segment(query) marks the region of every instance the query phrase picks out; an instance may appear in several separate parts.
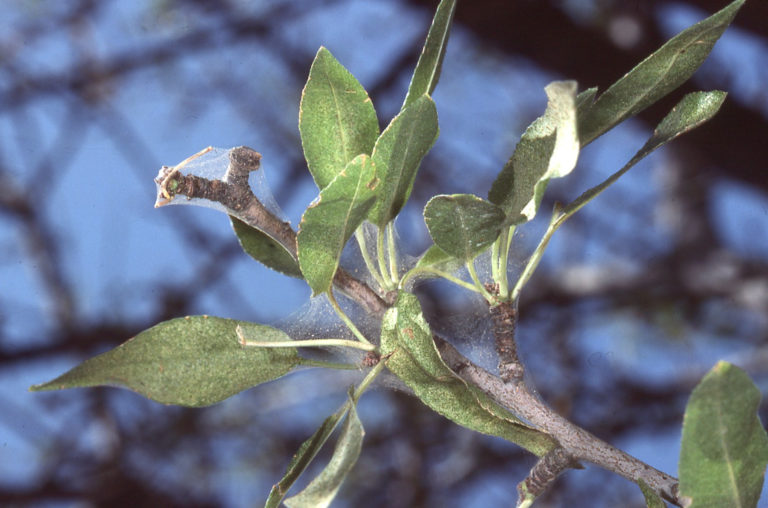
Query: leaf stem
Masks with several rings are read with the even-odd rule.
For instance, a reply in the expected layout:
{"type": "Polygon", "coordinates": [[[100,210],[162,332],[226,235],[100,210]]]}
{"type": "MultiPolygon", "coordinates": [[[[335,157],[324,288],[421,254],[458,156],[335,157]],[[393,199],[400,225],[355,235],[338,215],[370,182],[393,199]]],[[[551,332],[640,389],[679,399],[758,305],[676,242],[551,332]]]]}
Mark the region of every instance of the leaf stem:
{"type": "Polygon", "coordinates": [[[362,381],[355,390],[352,396],[355,402],[356,402],[363,393],[368,389],[371,384],[375,379],[383,370],[385,365],[385,361],[381,361],[373,367],[362,381]]]}
{"type": "Polygon", "coordinates": [[[364,231],[359,227],[355,232],[355,237],[365,264],[369,272],[380,287],[385,289],[385,282],[382,276],[376,268],[368,252],[364,231]]]}
{"type": "Polygon", "coordinates": [[[328,339],[316,339],[300,340],[278,341],[252,341],[247,339],[241,340],[241,344],[246,346],[269,347],[267,348],[295,347],[349,347],[368,351],[372,351],[376,349],[375,345],[368,343],[363,343],[357,340],[337,339],[330,338],[328,339]]]}
{"type": "Polygon", "coordinates": [[[450,274],[450,273],[432,268],[417,268],[415,267],[407,272],[402,278],[399,283],[399,288],[403,288],[409,279],[420,273],[431,273],[448,281],[474,292],[480,292],[476,286],[450,274]]]}
{"type": "Polygon", "coordinates": [[[338,370],[359,370],[361,366],[354,364],[341,363],[333,362],[328,362],[320,360],[303,358],[301,360],[301,365],[308,367],[326,368],[338,370]]]}
{"type": "Polygon", "coordinates": [[[365,337],[362,333],[352,321],[344,312],[339,305],[335,298],[333,294],[333,289],[331,288],[327,293],[329,301],[337,314],[357,338],[361,342],[368,345],[372,345],[365,337]]]}
{"type": "Polygon", "coordinates": [[[556,203],[547,229],[533,253],[517,281],[510,294],[510,300],[514,301],[518,298],[522,288],[528,281],[537,267],[552,236],[562,222],[560,220],[562,215],[561,211],[562,207],[559,203],[556,203]]]}
{"type": "Polygon", "coordinates": [[[508,294],[508,280],[507,271],[510,248],[515,226],[504,229],[493,245],[492,254],[492,273],[493,279],[499,286],[499,295],[503,297],[508,294]]]}
{"type": "Polygon", "coordinates": [[[398,281],[398,271],[397,254],[395,238],[394,220],[388,223],[385,227],[387,234],[387,242],[389,258],[389,269],[392,282],[396,284],[398,281]]]}
{"type": "Polygon", "coordinates": [[[480,281],[477,275],[474,264],[474,260],[469,260],[471,261],[466,262],[466,267],[468,271],[470,276],[474,283],[474,285],[477,289],[489,303],[495,301],[495,298],[488,292],[480,281]]]}
{"type": "Polygon", "coordinates": [[[428,270],[439,276],[453,283],[472,291],[480,293],[480,289],[474,284],[469,283],[463,280],[448,273],[437,270],[428,270]]]}
{"type": "Polygon", "coordinates": [[[385,283],[382,289],[389,290],[393,289],[391,281],[394,280],[388,270],[385,249],[385,234],[380,227],[377,230],[377,259],[381,276],[385,283]]]}

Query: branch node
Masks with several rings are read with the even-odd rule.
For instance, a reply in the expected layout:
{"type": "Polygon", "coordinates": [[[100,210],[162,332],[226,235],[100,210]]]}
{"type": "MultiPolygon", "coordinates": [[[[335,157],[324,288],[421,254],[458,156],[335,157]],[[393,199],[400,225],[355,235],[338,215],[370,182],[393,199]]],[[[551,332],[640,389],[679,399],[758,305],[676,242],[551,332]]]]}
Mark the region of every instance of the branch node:
{"type": "Polygon", "coordinates": [[[248,184],[248,180],[250,172],[258,170],[260,166],[261,154],[250,148],[245,146],[239,146],[231,149],[229,154],[230,164],[224,179],[227,182],[238,187],[250,188],[248,184]]]}
{"type": "Polygon", "coordinates": [[[375,351],[369,351],[365,356],[362,361],[362,367],[372,367],[377,365],[381,360],[381,356],[375,351]]]}
{"type": "Polygon", "coordinates": [[[525,501],[529,502],[536,498],[544,492],[565,469],[582,467],[576,459],[562,447],[558,447],[541,457],[531,470],[527,477],[517,485],[518,497],[518,506],[522,506],[525,501]]]}
{"type": "Polygon", "coordinates": [[[510,301],[505,301],[489,308],[493,326],[493,332],[496,343],[496,348],[499,360],[499,376],[506,382],[519,381],[523,379],[524,373],[524,367],[518,358],[517,349],[515,338],[515,333],[517,317],[517,307],[516,302],[510,301]]]}

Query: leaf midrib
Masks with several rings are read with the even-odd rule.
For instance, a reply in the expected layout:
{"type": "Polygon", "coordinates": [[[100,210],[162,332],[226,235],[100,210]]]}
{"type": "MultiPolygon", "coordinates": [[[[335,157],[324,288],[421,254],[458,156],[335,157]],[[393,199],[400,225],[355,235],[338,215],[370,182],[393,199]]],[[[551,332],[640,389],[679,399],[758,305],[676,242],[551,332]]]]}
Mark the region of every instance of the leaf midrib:
{"type": "Polygon", "coordinates": [[[735,506],[740,507],[744,506],[743,501],[741,498],[737,480],[729,450],[728,444],[725,438],[727,431],[727,426],[723,419],[723,415],[724,411],[720,402],[724,399],[720,396],[715,399],[717,403],[716,412],[716,416],[718,424],[718,435],[720,444],[725,460],[725,464],[728,472],[728,476],[731,488],[733,492],[733,498],[736,502],[735,506]]]}
{"type": "MultiPolygon", "coordinates": [[[[664,71],[657,80],[655,80],[652,87],[647,87],[646,92],[638,96],[637,100],[631,103],[630,107],[623,109],[620,114],[615,117],[621,121],[627,117],[636,105],[646,99],[652,91],[656,90],[658,85],[669,73],[669,69],[671,69],[679,58],[683,54],[693,45],[701,43],[701,39],[705,38],[709,33],[721,27],[722,22],[700,33],[690,42],[678,50],[664,71]]],[[[596,108],[603,96],[612,90],[609,88],[606,92],[599,97],[591,107],[596,108]]],[[[616,85],[617,87],[624,79],[623,77],[616,85]]]]}
{"type": "Polygon", "coordinates": [[[348,140],[343,125],[341,114],[340,102],[337,95],[337,91],[333,81],[331,79],[327,69],[324,69],[324,76],[326,79],[332,95],[334,103],[334,111],[341,142],[341,162],[339,163],[337,158],[337,162],[341,166],[345,165],[347,161],[344,161],[347,152],[348,140]]]}

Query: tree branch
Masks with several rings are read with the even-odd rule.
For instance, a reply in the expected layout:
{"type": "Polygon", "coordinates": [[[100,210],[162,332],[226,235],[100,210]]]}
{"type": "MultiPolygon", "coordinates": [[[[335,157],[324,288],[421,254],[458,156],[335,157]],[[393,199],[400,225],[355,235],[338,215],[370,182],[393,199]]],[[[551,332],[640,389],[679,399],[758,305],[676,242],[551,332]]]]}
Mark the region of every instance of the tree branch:
{"type": "MultiPolygon", "coordinates": [[[[195,175],[183,175],[180,170],[184,163],[172,167],[162,166],[155,181],[160,185],[156,206],[162,206],[171,202],[176,195],[183,195],[190,199],[197,198],[216,202],[225,207],[227,213],[239,219],[248,225],[263,232],[279,243],[294,259],[298,260],[296,234],[289,223],[281,220],[266,208],[254,194],[248,183],[249,172],[259,170],[261,155],[251,148],[240,146],[230,150],[230,163],[224,177],[219,180],[212,180],[195,175]]],[[[374,290],[348,273],[343,268],[339,268],[334,278],[334,286],[361,305],[369,312],[380,315],[386,310],[387,304],[374,290]]],[[[209,150],[200,151],[199,156],[209,150]]]]}
{"type": "Polygon", "coordinates": [[[541,401],[519,380],[514,380],[508,383],[473,363],[458,352],[450,343],[435,335],[439,352],[448,366],[468,382],[475,384],[500,404],[558,440],[563,449],[575,459],[590,462],[622,476],[634,482],[644,481],[664,499],[679,505],[677,479],[652,467],[607,443],[567,420],[552,410],[541,401]]]}
{"type": "MultiPolygon", "coordinates": [[[[677,479],[659,471],[603,441],[554,412],[528,389],[523,380],[523,366],[517,357],[514,333],[516,311],[515,302],[505,302],[490,309],[497,341],[502,377],[495,376],[473,363],[456,350],[450,343],[438,336],[434,336],[440,354],[449,367],[467,381],[479,387],[500,404],[558,440],[561,446],[558,452],[534,467],[526,485],[534,491],[545,488],[560,472],[569,467],[577,467],[579,460],[590,462],[616,473],[634,482],[642,480],[663,498],[679,505],[677,479]]],[[[259,168],[261,155],[248,147],[238,147],[230,150],[230,164],[222,180],[210,180],[194,175],[183,175],[178,169],[184,165],[162,168],[156,180],[160,186],[158,202],[161,206],[178,194],[222,203],[228,213],[275,239],[296,259],[297,255],[296,234],[288,223],[282,221],[267,210],[253,193],[248,184],[248,173],[259,168]]],[[[390,305],[365,283],[356,279],[340,268],[334,279],[334,285],[372,314],[381,316],[390,305]]]]}
{"type": "Polygon", "coordinates": [[[496,348],[499,359],[499,371],[501,379],[506,382],[511,382],[515,380],[522,380],[524,376],[524,366],[518,357],[515,336],[515,330],[517,318],[517,305],[516,301],[504,301],[497,305],[490,307],[489,312],[492,320],[493,332],[496,342],[496,348]]]}

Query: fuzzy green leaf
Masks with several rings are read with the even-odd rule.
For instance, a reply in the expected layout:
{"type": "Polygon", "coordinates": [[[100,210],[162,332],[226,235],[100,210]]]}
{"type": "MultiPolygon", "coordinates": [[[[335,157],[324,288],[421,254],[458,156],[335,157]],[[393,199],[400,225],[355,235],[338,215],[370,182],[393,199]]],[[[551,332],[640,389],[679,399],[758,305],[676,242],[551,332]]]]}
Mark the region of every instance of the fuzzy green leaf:
{"type": "Polygon", "coordinates": [[[471,260],[480,252],[495,241],[498,236],[505,219],[505,212],[495,205],[477,196],[466,194],[434,196],[427,204],[424,211],[425,223],[435,244],[448,253],[457,258],[467,261],[471,260]]]}
{"type": "Polygon", "coordinates": [[[347,401],[337,412],[325,419],[321,425],[314,434],[300,445],[299,449],[294,455],[288,466],[285,474],[281,480],[271,488],[270,494],[265,504],[265,508],[278,508],[282,500],[285,496],[292,485],[307,468],[326,442],[338,424],[351,407],[351,402],[347,401]]]}
{"type": "Polygon", "coordinates": [[[523,286],[529,279],[541,258],[543,252],[553,235],[571,216],[606,189],[638,162],[651,153],[652,151],[682,134],[689,131],[710,119],[719,109],[725,97],[725,92],[698,92],[686,95],[670,112],[658,126],[649,140],[625,166],[598,185],[586,191],[564,208],[557,207],[554,211],[548,228],[512,292],[513,297],[518,295],[523,286]]]}
{"type": "Polygon", "coordinates": [[[318,199],[308,207],[302,217],[297,238],[299,262],[302,273],[315,294],[322,293],[330,289],[333,278],[336,272],[342,251],[350,237],[362,222],[373,205],[379,181],[371,158],[363,154],[354,159],[321,191],[318,199]]]}
{"type": "Polygon", "coordinates": [[[679,469],[681,497],[692,500],[691,508],[704,507],[756,507],[761,491],[768,457],[768,437],[757,415],[757,411],[761,396],[760,392],[744,371],[722,360],[702,380],[693,391],[685,410],[679,469]]]}
{"type": "Polygon", "coordinates": [[[566,207],[558,219],[555,228],[559,227],[568,218],[612,184],[620,177],[640,161],[658,148],[681,135],[701,125],[710,119],[718,112],[724,101],[727,94],[721,91],[712,91],[710,92],[694,92],[686,95],[665,117],[658,125],[649,139],[627,164],[600,184],[586,191],[566,207]]]}
{"type": "Polygon", "coordinates": [[[340,64],[325,47],[321,47],[312,64],[308,80],[303,90],[300,104],[299,127],[304,154],[310,171],[319,189],[324,189],[343,168],[354,158],[360,154],[370,155],[379,133],[378,122],[373,104],[365,90],[355,77],[340,64]]]}
{"type": "Polygon", "coordinates": [[[576,97],[575,101],[577,110],[577,121],[584,113],[584,112],[590,108],[594,102],[594,99],[597,93],[598,89],[597,87],[593,87],[579,93],[576,97]]]}
{"type": "Polygon", "coordinates": [[[376,203],[369,216],[371,222],[382,227],[395,218],[406,202],[411,192],[414,180],[422,159],[436,141],[439,132],[436,106],[429,96],[422,95],[393,119],[376,142],[372,155],[381,181],[376,203]]]}
{"type": "Polygon", "coordinates": [[[709,92],[695,92],[687,94],[665,117],[658,125],[649,140],[639,152],[640,157],[645,157],[652,151],[675,138],[696,128],[712,118],[720,109],[728,93],[721,91],[711,91],[709,92]]]}
{"type": "Polygon", "coordinates": [[[116,348],[88,360],[52,381],[31,387],[34,391],[105,385],[128,388],[160,403],[196,407],[214,404],[253,386],[281,377],[301,363],[296,348],[270,348],[244,347],[238,341],[238,327],[261,341],[283,341],[291,339],[283,332],[265,325],[206,316],[193,316],[165,321],[143,332],[116,348]]]}
{"type": "Polygon", "coordinates": [[[647,508],[666,508],[667,506],[663,499],[645,482],[641,478],[638,483],[638,484],[644,496],[647,508]]]}
{"type": "Polygon", "coordinates": [[[462,262],[458,261],[455,257],[449,254],[436,245],[432,245],[425,251],[411,270],[412,272],[417,273],[443,272],[451,274],[462,267],[462,262]]]}
{"type": "Polygon", "coordinates": [[[426,40],[412,77],[402,109],[408,107],[424,94],[431,95],[438,82],[445,53],[450,30],[456,6],[456,0],[442,0],[438,6],[427,36],[426,40]]]}
{"type": "Polygon", "coordinates": [[[576,82],[572,81],[551,82],[545,89],[548,97],[548,104],[544,115],[535,120],[526,130],[517,145],[513,154],[494,182],[489,193],[489,200],[503,209],[507,215],[509,224],[519,224],[530,220],[535,216],[547,185],[551,178],[563,177],[572,171],[578,158],[579,144],[576,128],[576,82]]]}
{"type": "Polygon", "coordinates": [[[253,258],[269,268],[289,276],[302,279],[303,277],[297,261],[281,244],[265,233],[246,224],[233,216],[229,216],[234,231],[243,250],[253,258]]]}
{"type": "Polygon", "coordinates": [[[600,95],[590,106],[579,111],[579,134],[582,146],[587,144],[623,120],[637,114],[675,89],[688,79],[700,66],[709,54],[713,46],[733,20],[745,0],[737,0],[713,15],[681,32],[644,60],[600,95]]]}
{"type": "Polygon", "coordinates": [[[342,483],[353,467],[360,454],[364,434],[364,430],[354,405],[350,404],[345,424],[342,430],[330,461],[324,470],[300,493],[284,501],[287,508],[323,508],[328,507],[335,497],[342,483]]]}
{"type": "Polygon", "coordinates": [[[435,346],[430,329],[423,316],[419,302],[415,295],[401,291],[394,306],[385,313],[382,323],[381,340],[381,352],[388,369],[405,383],[423,403],[435,411],[460,425],[476,431],[501,437],[517,444],[541,457],[557,444],[552,438],[526,425],[514,415],[494,402],[479,388],[467,383],[444,363],[435,346]]]}

